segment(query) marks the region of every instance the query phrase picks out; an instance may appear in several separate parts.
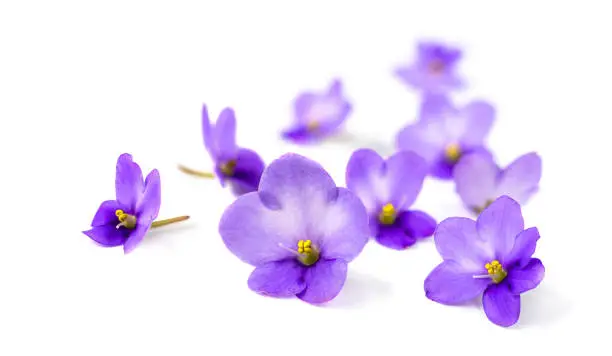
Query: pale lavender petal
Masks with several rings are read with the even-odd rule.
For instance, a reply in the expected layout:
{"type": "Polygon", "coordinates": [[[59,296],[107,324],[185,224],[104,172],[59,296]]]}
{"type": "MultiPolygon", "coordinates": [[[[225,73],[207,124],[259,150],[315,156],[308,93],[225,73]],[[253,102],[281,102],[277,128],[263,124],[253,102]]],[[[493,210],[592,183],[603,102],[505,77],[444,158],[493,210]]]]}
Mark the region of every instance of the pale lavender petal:
{"type": "Polygon", "coordinates": [[[134,210],[142,195],[144,188],[144,183],[141,168],[133,160],[130,154],[124,153],[118,159],[116,167],[116,179],[115,183],[116,189],[116,197],[118,202],[129,210],[134,210]]]}
{"type": "Polygon", "coordinates": [[[502,327],[508,327],[513,325],[518,321],[520,313],[520,296],[511,292],[507,283],[491,284],[485,291],[483,297],[483,305],[485,313],[490,321],[502,327]]]}
{"type": "Polygon", "coordinates": [[[461,158],[454,168],[453,173],[457,193],[461,198],[466,206],[473,209],[485,207],[489,199],[493,199],[497,197],[495,192],[496,188],[496,179],[499,172],[499,169],[490,155],[478,154],[471,154],[461,158]]]}
{"type": "Polygon", "coordinates": [[[485,241],[482,240],[477,231],[475,221],[467,218],[455,217],[448,218],[439,223],[434,234],[434,240],[438,251],[444,260],[448,261],[451,260],[456,262],[466,271],[471,271],[477,274],[484,269],[485,264],[493,260],[494,256],[485,241]]]}
{"type": "Polygon", "coordinates": [[[424,95],[424,96],[421,102],[419,113],[419,120],[424,121],[436,119],[450,115],[456,115],[456,110],[454,107],[452,102],[447,95],[443,94],[434,94],[431,93],[424,95]]]}
{"type": "Polygon", "coordinates": [[[328,90],[328,96],[335,97],[342,97],[343,87],[343,86],[342,82],[338,79],[334,79],[330,85],[329,89],[328,90]]]}
{"type": "Polygon", "coordinates": [[[545,269],[541,261],[537,258],[533,258],[522,268],[515,268],[510,271],[507,278],[510,289],[513,294],[520,294],[533,289],[537,287],[543,279],[545,274],[545,269]]]}
{"type": "Polygon", "coordinates": [[[440,133],[440,124],[436,119],[431,122],[419,122],[409,125],[400,131],[397,137],[396,142],[399,151],[411,151],[416,153],[426,160],[427,164],[432,164],[437,161],[442,153],[447,142],[445,137],[440,133]]]}
{"type": "MultiPolygon", "coordinates": [[[[299,95],[294,101],[294,112],[297,124],[307,124],[308,118],[306,114],[313,102],[317,99],[317,95],[314,93],[308,92],[299,95]]],[[[300,127],[303,125],[299,125],[300,127]]]]}
{"type": "Polygon", "coordinates": [[[378,198],[387,198],[385,202],[391,202],[399,210],[407,209],[413,204],[422,188],[424,180],[428,171],[428,167],[427,163],[424,159],[414,152],[403,151],[395,154],[388,158],[385,165],[385,175],[389,189],[389,193],[388,197],[382,196],[378,198]]]}
{"type": "Polygon", "coordinates": [[[294,296],[304,290],[305,286],[303,275],[305,272],[305,267],[299,264],[298,260],[292,259],[287,260],[271,262],[256,267],[248,279],[248,285],[251,290],[263,295],[275,297],[287,297],[294,296]]]}
{"type": "Polygon", "coordinates": [[[116,215],[116,211],[123,208],[118,202],[114,200],[108,200],[110,201],[105,201],[101,204],[96,213],[91,224],[92,227],[100,226],[110,224],[118,224],[118,219],[116,215]]]}
{"type": "Polygon", "coordinates": [[[455,305],[467,302],[479,296],[485,289],[490,282],[491,279],[473,278],[474,274],[470,271],[466,271],[461,265],[454,261],[444,261],[435,268],[428,276],[425,280],[424,285],[425,293],[428,298],[439,303],[447,305],[455,305]]]}
{"type": "Polygon", "coordinates": [[[236,120],[234,110],[230,108],[224,108],[220,114],[218,119],[215,124],[214,131],[215,146],[217,154],[217,158],[220,160],[228,160],[235,159],[239,147],[236,144],[236,120]]]}
{"type": "Polygon", "coordinates": [[[213,130],[208,113],[207,106],[204,104],[202,108],[202,125],[204,145],[209,153],[214,158],[216,158],[216,154],[214,146],[213,130]]]}
{"type": "Polygon", "coordinates": [[[154,168],[148,175],[145,182],[144,194],[136,210],[137,210],[138,218],[148,221],[154,221],[158,216],[161,204],[161,185],[160,176],[158,170],[154,168]]]}
{"type": "Polygon", "coordinates": [[[502,264],[510,266],[517,264],[522,267],[529,262],[536,249],[537,243],[540,237],[538,229],[534,227],[521,231],[517,236],[512,249],[508,256],[502,260],[502,264]]]}
{"type": "Polygon", "coordinates": [[[501,196],[488,206],[479,216],[477,220],[477,226],[478,234],[488,247],[487,250],[491,252],[499,260],[503,260],[511,251],[515,243],[517,235],[524,230],[524,222],[521,211],[521,207],[517,202],[506,196],[501,196]]]}
{"type": "Polygon", "coordinates": [[[91,228],[93,229],[82,232],[89,237],[95,242],[104,247],[113,247],[121,245],[126,241],[128,234],[124,229],[118,229],[113,225],[102,225],[91,228]]]}
{"type": "Polygon", "coordinates": [[[384,159],[373,150],[369,149],[359,149],[352,154],[347,165],[346,172],[346,182],[347,188],[356,194],[362,201],[369,212],[374,214],[379,205],[379,196],[378,191],[385,192],[389,188],[384,187],[382,175],[384,174],[385,163],[384,159]]]}
{"type": "Polygon", "coordinates": [[[436,228],[436,223],[435,219],[426,213],[421,211],[412,210],[404,212],[400,215],[399,219],[407,234],[417,239],[432,236],[436,228]]]}
{"type": "Polygon", "coordinates": [[[315,264],[306,270],[304,274],[304,280],[306,287],[297,297],[304,301],[313,304],[319,304],[327,302],[335,298],[340,292],[345,282],[347,274],[347,262],[340,259],[334,260],[320,260],[315,264]]]}
{"type": "Polygon", "coordinates": [[[124,253],[127,254],[131,252],[141,243],[149,229],[152,221],[145,221],[139,220],[137,225],[135,229],[131,230],[128,238],[123,245],[124,249],[124,253]]]}
{"type": "Polygon", "coordinates": [[[460,116],[465,122],[465,131],[461,138],[461,142],[470,146],[478,146],[482,145],[486,137],[489,133],[492,127],[495,117],[495,108],[489,103],[482,101],[473,101],[461,109],[460,116]]]}
{"type": "Polygon", "coordinates": [[[537,191],[542,172],[542,162],[540,157],[535,153],[529,153],[518,158],[505,169],[500,177],[497,189],[497,196],[508,195],[521,204],[526,203],[533,193],[537,191]]]}

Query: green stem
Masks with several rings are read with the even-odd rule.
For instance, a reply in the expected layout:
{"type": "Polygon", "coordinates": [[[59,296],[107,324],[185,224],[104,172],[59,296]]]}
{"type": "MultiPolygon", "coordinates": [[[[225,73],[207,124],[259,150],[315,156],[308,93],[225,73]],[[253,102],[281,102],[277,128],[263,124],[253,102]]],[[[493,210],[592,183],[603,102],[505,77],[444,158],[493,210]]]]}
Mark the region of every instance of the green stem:
{"type": "Polygon", "coordinates": [[[213,173],[207,172],[198,171],[184,166],[179,164],[178,169],[184,173],[202,178],[213,179],[214,179],[215,175],[213,173]]]}
{"type": "Polygon", "coordinates": [[[191,217],[187,216],[180,216],[178,217],[155,221],[151,224],[151,228],[155,228],[167,225],[178,222],[184,221],[189,219],[191,217]]]}

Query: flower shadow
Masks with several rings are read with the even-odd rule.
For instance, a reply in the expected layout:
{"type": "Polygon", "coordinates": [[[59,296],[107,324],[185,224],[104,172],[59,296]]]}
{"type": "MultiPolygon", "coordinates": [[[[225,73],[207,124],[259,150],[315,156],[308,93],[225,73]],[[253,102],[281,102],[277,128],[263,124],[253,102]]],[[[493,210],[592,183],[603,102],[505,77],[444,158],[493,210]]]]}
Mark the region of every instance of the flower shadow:
{"type": "Polygon", "coordinates": [[[380,279],[374,276],[353,271],[350,272],[341,292],[328,306],[333,308],[350,309],[358,308],[375,303],[380,303],[381,300],[387,298],[391,295],[392,288],[392,284],[386,281],[380,279]]]}
{"type": "Polygon", "coordinates": [[[544,283],[536,289],[521,295],[521,313],[517,328],[525,328],[533,326],[545,326],[555,324],[569,314],[572,309],[572,303],[554,290],[548,284],[544,283]]]}
{"type": "Polygon", "coordinates": [[[390,155],[394,153],[395,149],[391,142],[386,142],[380,139],[367,137],[344,131],[326,139],[324,144],[329,145],[338,145],[345,146],[352,150],[356,150],[362,148],[370,148],[384,156],[390,155]]]}

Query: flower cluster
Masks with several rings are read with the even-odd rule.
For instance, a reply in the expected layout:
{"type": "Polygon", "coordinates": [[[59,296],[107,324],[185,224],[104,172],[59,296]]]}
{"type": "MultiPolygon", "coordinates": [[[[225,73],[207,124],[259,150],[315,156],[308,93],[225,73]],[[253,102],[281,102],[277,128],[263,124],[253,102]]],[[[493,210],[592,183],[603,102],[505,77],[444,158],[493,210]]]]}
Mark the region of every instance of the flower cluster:
{"type": "MultiPolygon", "coordinates": [[[[495,324],[508,327],[519,320],[521,294],[537,287],[544,277],[544,265],[533,255],[540,235],[536,227],[525,229],[521,208],[538,189],[542,166],[540,157],[535,153],[524,154],[504,168],[500,167],[486,141],[495,121],[496,111],[492,104],[481,99],[457,104],[452,97],[453,92],[466,87],[466,80],[457,73],[462,51],[440,43],[426,42],[417,45],[417,57],[412,64],[398,68],[394,73],[406,84],[419,92],[421,101],[416,121],[407,124],[397,135],[395,153],[386,158],[366,147],[353,152],[346,165],[345,188],[339,186],[319,163],[301,155],[286,153],[267,165],[254,150],[241,147],[236,142],[237,121],[232,108],[223,109],[215,123],[211,123],[206,105],[201,112],[204,144],[213,163],[212,173],[179,166],[182,172],[199,177],[217,179],[222,187],[229,186],[236,198],[223,212],[219,225],[219,233],[224,244],[236,257],[254,268],[246,283],[252,291],[269,297],[296,297],[313,305],[328,302],[340,293],[347,277],[348,264],[360,254],[370,239],[393,250],[405,250],[419,241],[431,237],[443,261],[424,279],[425,297],[441,304],[457,305],[481,296],[485,315],[495,324]],[[448,217],[438,224],[432,215],[414,207],[427,177],[452,182],[468,214],[476,215],[476,220],[465,217],[448,217]]],[[[122,245],[125,253],[131,252],[143,239],[149,229],[185,220],[188,216],[157,220],[161,202],[160,173],[155,169],[144,179],[140,168],[128,153],[118,158],[116,174],[116,200],[103,201],[85,234],[100,245],[109,247],[122,245]]],[[[334,79],[326,91],[301,93],[294,101],[294,123],[282,132],[282,138],[298,144],[316,143],[338,132],[352,111],[352,105],[344,96],[342,81],[334,79]]]]}

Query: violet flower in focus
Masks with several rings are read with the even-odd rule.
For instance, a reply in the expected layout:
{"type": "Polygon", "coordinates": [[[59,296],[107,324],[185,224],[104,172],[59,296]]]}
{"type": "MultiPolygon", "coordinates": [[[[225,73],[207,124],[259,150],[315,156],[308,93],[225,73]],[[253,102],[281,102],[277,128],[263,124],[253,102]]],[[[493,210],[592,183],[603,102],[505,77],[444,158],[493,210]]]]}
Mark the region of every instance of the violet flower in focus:
{"type": "Polygon", "coordinates": [[[423,103],[420,120],[402,129],[397,136],[397,146],[399,150],[413,151],[425,159],[429,166],[430,175],[442,179],[451,179],[453,168],[463,155],[476,152],[480,152],[484,154],[491,154],[485,146],[485,139],[491,129],[495,116],[495,109],[491,104],[481,101],[473,101],[460,108],[456,108],[447,97],[439,96],[431,96],[423,103]]]}
{"type": "Polygon", "coordinates": [[[351,110],[352,106],[343,95],[342,88],[342,83],[338,80],[334,80],[326,93],[319,93],[307,92],[300,95],[294,100],[295,120],[293,126],[283,132],[282,136],[287,139],[300,143],[319,140],[336,132],[347,118],[351,110]]]}
{"type": "Polygon", "coordinates": [[[167,225],[172,223],[187,220],[189,216],[184,216],[158,221],[153,221],[157,218],[161,203],[161,186],[159,172],[155,169],[150,172],[144,181],[141,169],[133,160],[131,155],[126,153],[121,155],[117,160],[115,185],[116,189],[116,200],[103,201],[91,222],[92,229],[82,232],[100,245],[106,247],[112,247],[123,245],[125,254],[131,252],[143,239],[149,228],[167,225]]]}
{"type": "Polygon", "coordinates": [[[450,47],[440,43],[432,42],[424,42],[417,45],[417,57],[413,63],[407,66],[396,69],[395,74],[406,84],[426,93],[446,93],[452,90],[464,87],[464,81],[457,73],[456,67],[462,56],[462,52],[457,48],[450,47]]]}
{"type": "Polygon", "coordinates": [[[371,233],[381,245],[395,249],[404,249],[412,245],[420,238],[431,236],[435,230],[436,222],[432,217],[423,212],[409,209],[416,199],[423,185],[424,180],[427,174],[428,167],[424,159],[412,152],[399,152],[385,160],[373,150],[367,149],[360,149],[353,153],[347,165],[346,176],[347,188],[355,193],[365,205],[370,217],[370,225],[371,233]]]}
{"type": "Polygon", "coordinates": [[[506,196],[501,196],[482,212],[476,221],[466,218],[455,217],[446,219],[439,224],[434,235],[436,247],[444,261],[431,272],[424,282],[425,293],[428,298],[441,304],[452,305],[462,304],[483,294],[482,301],[485,313],[490,321],[498,325],[506,327],[513,325],[518,321],[520,313],[520,294],[536,288],[543,279],[545,272],[544,266],[540,260],[532,257],[535,251],[539,235],[537,228],[533,227],[525,230],[520,206],[517,202],[506,196]]]}
{"type": "Polygon", "coordinates": [[[336,297],[343,287],[347,274],[347,264],[361,252],[368,240],[368,221],[365,209],[358,197],[345,188],[337,188],[331,177],[318,163],[296,154],[286,154],[269,165],[264,172],[257,192],[249,193],[237,198],[225,211],[220,221],[219,232],[227,248],[243,261],[256,267],[248,279],[248,287],[259,294],[276,297],[296,297],[309,303],[324,303],[336,297]]]}
{"type": "Polygon", "coordinates": [[[472,211],[478,214],[499,196],[506,195],[524,205],[528,200],[538,189],[538,185],[541,177],[542,167],[541,158],[535,153],[529,153],[518,158],[504,169],[499,168],[490,155],[472,154],[461,159],[454,169],[454,177],[457,192],[466,206],[472,211]]]}
{"type": "Polygon", "coordinates": [[[265,165],[262,159],[255,151],[248,149],[239,147],[236,143],[236,120],[234,111],[230,108],[225,108],[220,114],[215,125],[211,124],[206,106],[204,104],[202,112],[203,133],[204,143],[207,150],[215,165],[215,174],[197,171],[182,166],[178,166],[183,172],[194,175],[207,178],[212,178],[217,177],[222,187],[225,187],[226,183],[230,185],[232,192],[237,196],[257,190],[262,172],[263,172],[265,165]]]}

